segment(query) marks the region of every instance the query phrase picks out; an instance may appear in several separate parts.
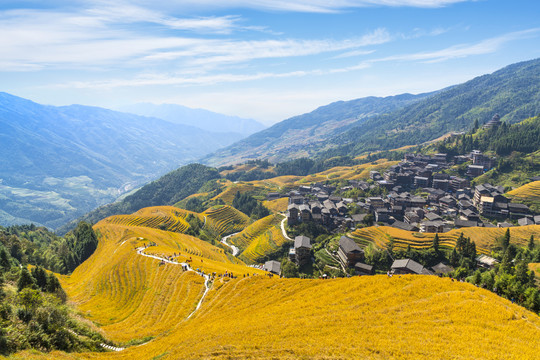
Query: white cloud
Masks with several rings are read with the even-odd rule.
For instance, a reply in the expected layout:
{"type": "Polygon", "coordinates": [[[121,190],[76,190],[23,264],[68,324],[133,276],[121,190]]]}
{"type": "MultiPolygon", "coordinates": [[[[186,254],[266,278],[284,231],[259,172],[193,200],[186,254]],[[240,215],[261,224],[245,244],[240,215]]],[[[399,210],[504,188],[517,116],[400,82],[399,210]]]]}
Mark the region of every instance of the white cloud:
{"type": "MultiPolygon", "coordinates": [[[[300,12],[311,13],[334,13],[349,9],[363,7],[407,7],[434,8],[447,6],[456,3],[465,2],[471,0],[335,0],[331,1],[325,0],[230,0],[226,1],[220,0],[171,0],[162,6],[181,8],[209,8],[213,9],[218,8],[227,9],[236,8],[247,8],[271,11],[300,12]]],[[[156,2],[149,0],[139,0],[138,3],[150,6],[156,2]]]]}
{"type": "MultiPolygon", "coordinates": [[[[157,74],[143,75],[128,79],[110,79],[102,81],[79,82],[72,82],[54,85],[55,87],[71,88],[110,89],[121,87],[130,87],[164,85],[188,86],[193,85],[212,85],[216,84],[254,81],[259,80],[335,74],[361,70],[368,68],[377,63],[399,61],[418,61],[428,63],[438,62],[456,58],[486,54],[495,52],[504,44],[510,41],[539,35],[540,27],[523,31],[509,33],[501,36],[484,40],[474,44],[462,44],[435,51],[396,55],[363,61],[355,65],[340,68],[320,69],[280,72],[259,72],[251,74],[242,74],[224,73],[208,74],[203,71],[194,71],[177,74],[157,74]]],[[[304,44],[299,44],[292,42],[277,42],[273,44],[262,43],[258,44],[250,44],[236,53],[223,44],[224,49],[211,50],[224,53],[231,51],[229,55],[215,56],[210,60],[203,56],[201,62],[207,61],[216,63],[239,62],[262,57],[297,56],[320,52],[335,51],[352,45],[346,40],[343,44],[335,44],[311,42],[304,44]],[[252,49],[252,54],[246,56],[246,51],[252,49]]],[[[202,54],[209,50],[196,49],[197,53],[202,54]]],[[[219,43],[214,45],[219,47],[219,43]]],[[[175,53],[175,57],[180,55],[175,53]]],[[[354,46],[358,46],[357,42],[354,46]]]]}
{"type": "Polygon", "coordinates": [[[508,33],[500,36],[487,39],[474,44],[462,44],[456,45],[440,50],[428,52],[421,52],[410,54],[396,55],[368,61],[372,63],[387,61],[420,61],[428,63],[444,61],[457,58],[493,53],[500,49],[506,43],[516,40],[533,37],[537,37],[540,32],[540,27],[526,30],[508,33]]]}

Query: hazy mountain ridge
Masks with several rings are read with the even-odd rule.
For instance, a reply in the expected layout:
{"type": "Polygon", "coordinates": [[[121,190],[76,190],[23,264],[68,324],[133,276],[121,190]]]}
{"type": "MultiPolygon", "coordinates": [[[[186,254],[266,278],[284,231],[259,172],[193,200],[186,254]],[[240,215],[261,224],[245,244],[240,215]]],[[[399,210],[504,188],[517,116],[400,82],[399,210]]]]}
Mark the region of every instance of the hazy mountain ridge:
{"type": "Polygon", "coordinates": [[[120,110],[138,115],[156,117],[174,123],[194,126],[207,131],[240,134],[244,136],[263,130],[265,126],[255,120],[225,115],[202,109],[195,109],[180,105],[174,104],[163,104],[159,105],[148,103],[139,103],[137,104],[121,107],[120,110]]]}
{"type": "Polygon", "coordinates": [[[250,136],[224,149],[218,151],[202,159],[204,163],[215,165],[223,165],[258,158],[268,159],[274,162],[280,162],[286,160],[310,155],[317,152],[322,148],[326,148],[325,141],[332,141],[336,136],[371,117],[381,114],[387,113],[430,96],[434,93],[426,93],[417,95],[407,94],[385,97],[368,97],[347,101],[339,101],[318,108],[311,112],[284,120],[264,130],[250,136]]]}
{"type": "Polygon", "coordinates": [[[540,114],[540,58],[510,65],[491,74],[482,75],[464,83],[443,89],[432,93],[416,95],[405,94],[392,97],[380,98],[370,97],[344,102],[337,102],[321,107],[310,113],[288,119],[205,157],[202,161],[211,165],[226,165],[259,158],[279,162],[303,156],[327,158],[338,155],[356,155],[369,151],[392,149],[406,145],[415,145],[437,138],[449,132],[469,130],[476,119],[481,124],[487,122],[497,112],[503,120],[512,123],[540,114]]]}
{"type": "MultiPolygon", "coordinates": [[[[0,209],[14,217],[28,219],[54,228],[103,204],[113,201],[122,193],[177,167],[192,161],[208,153],[239,139],[240,135],[207,132],[192,126],[175,124],[159,119],[117,112],[101,108],[78,105],[58,107],[41,105],[34,102],[5,93],[0,93],[0,152],[10,155],[0,157],[0,209]]],[[[9,219],[7,215],[1,218],[9,219]]]]}

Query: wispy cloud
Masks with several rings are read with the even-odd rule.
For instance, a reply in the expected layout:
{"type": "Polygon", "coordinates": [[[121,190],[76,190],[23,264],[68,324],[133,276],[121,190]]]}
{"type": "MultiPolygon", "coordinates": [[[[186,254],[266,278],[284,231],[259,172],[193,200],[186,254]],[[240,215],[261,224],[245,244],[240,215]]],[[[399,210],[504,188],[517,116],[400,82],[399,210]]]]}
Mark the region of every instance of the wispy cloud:
{"type": "Polygon", "coordinates": [[[294,57],[341,51],[352,51],[364,46],[380,44],[390,41],[391,37],[385,29],[378,29],[356,38],[340,40],[330,39],[276,39],[244,40],[232,36],[228,38],[212,36],[218,34],[229,34],[235,29],[250,31],[265,31],[264,27],[242,27],[238,24],[244,20],[239,16],[230,15],[218,17],[174,18],[155,11],[132,5],[110,5],[85,9],[74,13],[53,11],[13,10],[0,13],[0,54],[0,66],[2,71],[30,71],[42,69],[69,68],[96,68],[133,67],[162,64],[174,61],[173,67],[205,67],[209,68],[261,59],[294,57]],[[203,37],[185,33],[180,34],[175,30],[183,30],[208,33],[203,37]],[[140,23],[153,24],[158,26],[138,26],[140,23]]]}
{"type": "Polygon", "coordinates": [[[421,52],[410,54],[396,55],[369,61],[371,62],[396,61],[419,61],[427,63],[439,62],[458,58],[462,58],[470,56],[488,54],[493,53],[500,49],[503,45],[509,42],[522,39],[540,36],[540,28],[533,28],[527,30],[508,33],[500,36],[491,38],[472,44],[462,44],[456,45],[443,49],[435,51],[421,52]]]}
{"type": "MultiPolygon", "coordinates": [[[[335,0],[331,1],[325,0],[230,0],[226,1],[218,0],[173,0],[166,3],[168,7],[175,6],[181,8],[191,7],[204,8],[247,8],[274,11],[314,13],[334,13],[343,11],[350,9],[364,7],[403,7],[434,8],[447,6],[456,3],[470,1],[472,0],[335,0]]],[[[147,5],[152,4],[151,0],[139,0],[139,3],[143,3],[147,5]]]]}
{"type": "MultiPolygon", "coordinates": [[[[540,32],[540,27],[527,30],[510,33],[484,40],[474,44],[462,44],[431,52],[423,52],[408,54],[403,54],[367,60],[354,65],[340,68],[318,69],[282,72],[260,72],[252,74],[236,74],[230,73],[208,74],[203,73],[183,74],[155,74],[138,76],[131,79],[110,79],[105,81],[73,82],[55,85],[56,87],[77,88],[110,89],[120,87],[167,85],[187,86],[192,85],[211,85],[221,83],[230,83],[251,81],[274,78],[284,78],[327,75],[361,70],[366,69],[378,63],[387,62],[413,61],[427,63],[439,62],[457,58],[487,54],[495,52],[508,42],[525,38],[538,36],[540,32]]],[[[328,44],[312,44],[308,46],[303,46],[307,49],[311,46],[319,51],[332,51],[343,46],[334,44],[330,49],[328,44]]],[[[292,56],[286,45],[282,56],[292,56]]],[[[302,54],[309,53],[313,50],[303,50],[302,54]]],[[[232,61],[231,59],[219,59],[223,62],[232,61]]],[[[241,56],[234,61],[246,60],[241,56]]],[[[265,56],[280,56],[272,52],[272,55],[265,56]]],[[[260,44],[263,49],[268,46],[260,44]]],[[[296,44],[290,48],[296,48],[296,44]]]]}

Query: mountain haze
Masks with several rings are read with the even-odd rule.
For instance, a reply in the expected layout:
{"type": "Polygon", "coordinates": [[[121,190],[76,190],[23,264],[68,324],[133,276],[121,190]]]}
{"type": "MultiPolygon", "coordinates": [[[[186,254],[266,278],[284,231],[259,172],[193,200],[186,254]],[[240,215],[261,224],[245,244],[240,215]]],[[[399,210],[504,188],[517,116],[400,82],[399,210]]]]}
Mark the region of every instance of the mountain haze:
{"type": "Polygon", "coordinates": [[[41,105],[34,102],[5,93],[0,93],[0,150],[5,156],[0,157],[0,214],[4,220],[0,224],[8,224],[28,220],[54,228],[103,204],[112,201],[125,192],[164,173],[239,139],[241,135],[211,133],[192,126],[175,124],[159,119],[117,112],[101,108],[77,105],[58,107],[41,105]]]}
{"type": "Polygon", "coordinates": [[[202,161],[211,165],[222,165],[235,163],[258,158],[262,158],[277,162],[309,155],[315,149],[320,149],[326,141],[334,138],[343,132],[371,117],[381,114],[388,113],[432,95],[431,93],[417,95],[407,94],[385,97],[369,97],[348,101],[340,101],[318,108],[312,112],[287,119],[216,152],[206,157],[202,161]]]}
{"type": "Polygon", "coordinates": [[[203,161],[212,165],[222,165],[242,162],[258,158],[267,159],[273,162],[279,162],[303,156],[308,157],[329,157],[337,155],[357,155],[367,151],[389,149],[426,142],[453,131],[462,131],[470,129],[476,119],[480,125],[488,121],[497,112],[503,121],[513,123],[540,114],[540,58],[510,65],[491,74],[480,76],[462,84],[450,87],[433,93],[417,95],[407,94],[384,98],[369,97],[351,101],[334,103],[319,108],[313,112],[288,119],[205,157],[203,161]]]}
{"type": "Polygon", "coordinates": [[[244,136],[263,130],[265,126],[255,120],[225,115],[202,109],[195,109],[175,104],[163,104],[159,105],[148,103],[140,103],[129,106],[122,107],[121,110],[139,115],[159,118],[173,123],[182,124],[193,126],[212,132],[218,132],[240,134],[244,136]]]}

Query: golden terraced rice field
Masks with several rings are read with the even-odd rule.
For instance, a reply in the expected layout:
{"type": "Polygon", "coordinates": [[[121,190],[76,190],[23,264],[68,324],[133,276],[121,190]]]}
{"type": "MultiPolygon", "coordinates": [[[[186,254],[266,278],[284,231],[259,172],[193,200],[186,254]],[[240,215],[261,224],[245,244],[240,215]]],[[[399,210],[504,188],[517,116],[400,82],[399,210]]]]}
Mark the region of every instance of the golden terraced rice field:
{"type": "Polygon", "coordinates": [[[206,216],[206,226],[213,229],[217,233],[221,235],[226,235],[241,231],[251,223],[251,221],[249,217],[243,213],[232,207],[227,205],[221,205],[219,206],[215,206],[205,211],[201,215],[206,216]]]}
{"type": "Polygon", "coordinates": [[[167,333],[144,345],[129,348],[121,352],[104,354],[66,354],[58,352],[41,356],[31,353],[20,354],[18,358],[43,358],[66,359],[82,358],[145,359],[395,359],[536,359],[540,345],[540,317],[490,292],[467,283],[454,282],[447,278],[405,275],[391,277],[375,276],[328,280],[272,279],[253,277],[233,280],[210,292],[201,309],[192,319],[173,324],[167,333]]]}
{"type": "Polygon", "coordinates": [[[524,185],[511,191],[506,194],[510,197],[521,202],[540,203],[540,181],[535,181],[524,185]]]}
{"type": "MultiPolygon", "coordinates": [[[[540,345],[540,317],[486,290],[471,285],[433,276],[371,276],[321,280],[267,278],[262,271],[245,266],[240,260],[231,258],[221,249],[192,236],[148,227],[123,225],[102,221],[94,226],[99,235],[99,244],[95,253],[69,276],[61,276],[61,282],[71,302],[77,306],[83,316],[99,325],[106,337],[122,344],[134,339],[154,338],[145,344],[127,347],[125,351],[101,353],[69,353],[55,352],[48,354],[31,351],[14,354],[11,359],[320,359],[536,359],[540,345]],[[137,254],[136,249],[151,242],[156,244],[143,251],[161,257],[175,255],[179,261],[191,260],[191,266],[209,273],[232,272],[240,276],[235,279],[219,277],[215,279],[199,310],[187,320],[204,293],[204,279],[194,272],[183,272],[180,265],[170,264],[159,265],[161,261],[137,254]]],[[[538,226],[511,230],[512,238],[524,244],[531,232],[540,231],[538,226]]],[[[252,229],[252,234],[261,234],[266,226],[277,230],[271,217],[252,229]]],[[[411,240],[408,235],[395,233],[389,228],[373,228],[380,232],[374,239],[390,234],[411,240]]],[[[366,235],[357,231],[356,236],[366,235]]]]}
{"type": "Polygon", "coordinates": [[[153,228],[158,228],[164,230],[178,232],[184,232],[189,228],[189,224],[185,220],[186,216],[190,213],[201,218],[198,214],[185,210],[171,206],[157,206],[144,208],[131,215],[118,215],[109,217],[103,220],[105,223],[119,225],[148,227],[153,228]]]}
{"type": "Polygon", "coordinates": [[[269,254],[275,251],[283,244],[288,241],[283,236],[280,225],[283,218],[281,215],[274,214],[276,215],[270,215],[253,223],[238,234],[230,238],[231,243],[239,247],[241,250],[240,258],[241,258],[250,263],[256,263],[260,259],[269,254]]]}
{"type": "MultiPolygon", "coordinates": [[[[419,233],[411,232],[391,227],[383,226],[377,227],[373,226],[356,230],[350,234],[360,245],[367,246],[370,242],[381,248],[386,248],[391,238],[394,238],[394,246],[398,248],[405,248],[410,244],[412,248],[423,249],[431,247],[435,233],[419,233]]],[[[496,244],[496,239],[504,235],[506,228],[494,228],[472,227],[470,228],[454,229],[446,233],[439,233],[440,245],[444,247],[453,248],[458,238],[462,232],[465,237],[470,237],[476,244],[478,253],[489,253],[491,248],[496,244]]],[[[531,234],[538,238],[540,235],[540,225],[530,225],[528,226],[510,228],[511,242],[522,246],[526,245],[531,234]]]]}
{"type": "Polygon", "coordinates": [[[288,203],[289,200],[288,197],[284,197],[282,198],[281,198],[269,201],[265,201],[264,200],[263,205],[271,211],[277,213],[279,213],[287,211],[288,203]]]}

